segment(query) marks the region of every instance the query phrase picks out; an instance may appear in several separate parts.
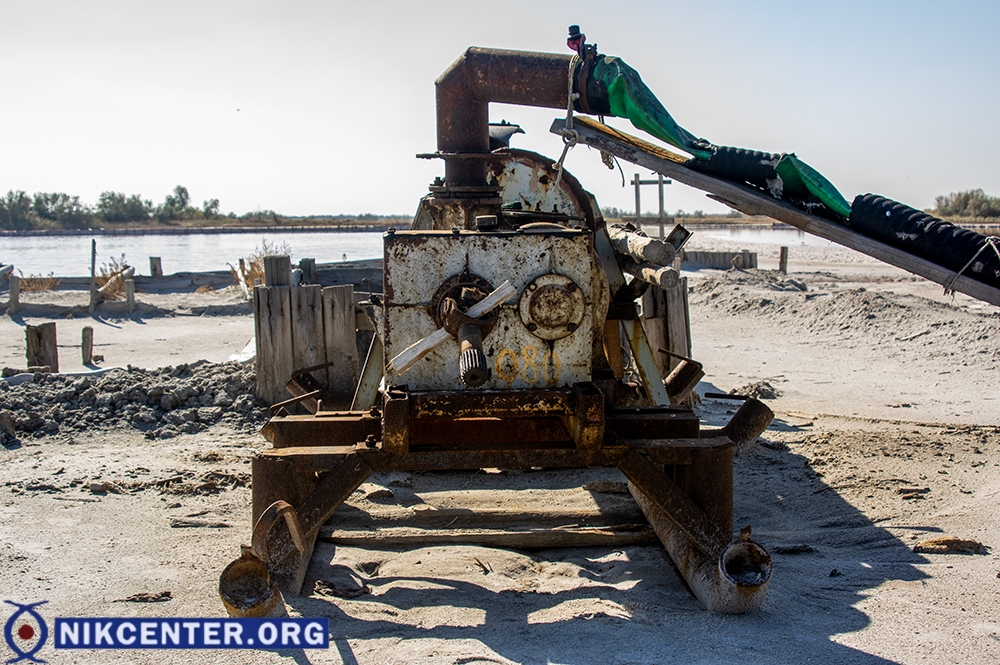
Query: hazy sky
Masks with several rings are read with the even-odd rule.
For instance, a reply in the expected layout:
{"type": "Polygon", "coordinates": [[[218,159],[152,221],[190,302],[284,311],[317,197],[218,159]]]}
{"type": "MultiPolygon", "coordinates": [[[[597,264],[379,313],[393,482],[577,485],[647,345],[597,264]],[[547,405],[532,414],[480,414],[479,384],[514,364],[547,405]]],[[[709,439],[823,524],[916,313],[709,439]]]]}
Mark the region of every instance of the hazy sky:
{"type": "MultiPolygon", "coordinates": [[[[1000,196],[1000,39],[1000,2],[778,1],[491,2],[179,1],[0,0],[0,189],[71,193],[92,204],[107,189],[159,201],[178,184],[186,185],[195,204],[217,197],[224,212],[269,209],[296,215],[331,213],[411,213],[442,164],[413,158],[436,148],[433,81],[470,45],[565,53],[566,26],[577,22],[602,52],[620,56],[635,68],[683,127],[716,143],[774,152],[793,151],[828,177],[848,199],[870,190],[921,208],[932,206],[935,195],[978,187],[1000,196]]],[[[604,205],[632,209],[633,193],[584,146],[571,151],[566,165],[604,205]]],[[[528,135],[515,137],[514,145],[557,157],[562,143],[547,128],[559,111],[492,105],[490,117],[522,123],[528,135]]],[[[668,210],[726,210],[697,191],[675,184],[667,190],[668,210]]],[[[609,121],[631,132],[628,121],[609,121]]],[[[637,168],[623,164],[629,178],[637,168]]]]}

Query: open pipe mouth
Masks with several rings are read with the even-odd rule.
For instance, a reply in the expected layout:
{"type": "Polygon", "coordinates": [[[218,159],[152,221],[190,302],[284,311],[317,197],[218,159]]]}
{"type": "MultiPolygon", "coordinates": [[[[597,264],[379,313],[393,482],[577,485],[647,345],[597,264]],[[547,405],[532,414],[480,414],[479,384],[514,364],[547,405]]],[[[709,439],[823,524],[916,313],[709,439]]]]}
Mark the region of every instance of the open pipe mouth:
{"type": "Polygon", "coordinates": [[[740,588],[754,589],[768,583],[771,577],[773,565],[771,557],[765,549],[753,541],[742,540],[729,545],[719,557],[719,569],[722,576],[740,588]]]}

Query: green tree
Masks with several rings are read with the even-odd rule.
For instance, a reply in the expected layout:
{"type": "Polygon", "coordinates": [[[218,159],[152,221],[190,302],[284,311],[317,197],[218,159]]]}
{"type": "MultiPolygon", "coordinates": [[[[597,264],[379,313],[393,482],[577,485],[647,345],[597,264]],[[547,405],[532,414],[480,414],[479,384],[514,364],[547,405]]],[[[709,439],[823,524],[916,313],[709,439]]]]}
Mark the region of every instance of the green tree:
{"type": "Polygon", "coordinates": [[[220,203],[218,199],[211,199],[203,202],[203,207],[202,214],[205,219],[213,219],[219,216],[220,203]]]}
{"type": "Polygon", "coordinates": [[[981,189],[973,189],[939,196],[935,198],[936,206],[933,212],[939,216],[1000,218],[1000,198],[988,195],[981,189]]]}
{"type": "Polygon", "coordinates": [[[129,197],[122,193],[107,191],[101,194],[97,207],[97,213],[105,222],[116,223],[148,221],[152,206],[151,202],[142,200],[137,194],[129,197]]]}
{"type": "Polygon", "coordinates": [[[190,212],[189,207],[190,197],[188,191],[185,187],[179,185],[174,188],[173,193],[166,196],[163,204],[155,209],[154,214],[158,221],[162,223],[183,219],[186,212],[190,212]]]}
{"type": "Polygon", "coordinates": [[[42,220],[48,220],[63,228],[86,228],[93,221],[93,211],[87,206],[81,203],[78,196],[73,196],[63,193],[35,193],[32,208],[36,217],[42,220]]]}
{"type": "Polygon", "coordinates": [[[0,228],[8,230],[26,230],[35,227],[35,218],[32,208],[32,199],[23,191],[16,191],[10,190],[6,196],[0,199],[0,228]]]}

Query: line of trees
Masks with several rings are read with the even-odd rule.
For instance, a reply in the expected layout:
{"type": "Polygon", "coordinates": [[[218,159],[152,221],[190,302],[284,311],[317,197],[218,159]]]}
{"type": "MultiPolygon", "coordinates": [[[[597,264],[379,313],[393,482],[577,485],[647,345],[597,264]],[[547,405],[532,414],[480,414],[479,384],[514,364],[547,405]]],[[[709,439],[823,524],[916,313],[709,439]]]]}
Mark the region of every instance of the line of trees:
{"type": "MultiPolygon", "coordinates": [[[[78,196],[73,196],[63,193],[36,193],[31,197],[23,191],[10,191],[0,199],[0,230],[24,230],[52,228],[82,229],[105,223],[114,224],[155,221],[168,224],[179,220],[216,219],[220,217],[218,198],[204,201],[201,208],[191,206],[189,193],[185,187],[178,184],[161,205],[157,205],[136,195],[127,196],[123,193],[108,191],[102,193],[95,207],[91,207],[81,202],[78,196]]],[[[273,212],[267,211],[268,216],[274,216],[273,212]]],[[[249,213],[253,217],[259,213],[249,213]]],[[[229,217],[236,217],[232,212],[229,217]]]]}
{"type": "Polygon", "coordinates": [[[1000,218],[1000,197],[989,196],[981,189],[974,189],[935,197],[936,206],[932,212],[940,217],[1000,218]]]}

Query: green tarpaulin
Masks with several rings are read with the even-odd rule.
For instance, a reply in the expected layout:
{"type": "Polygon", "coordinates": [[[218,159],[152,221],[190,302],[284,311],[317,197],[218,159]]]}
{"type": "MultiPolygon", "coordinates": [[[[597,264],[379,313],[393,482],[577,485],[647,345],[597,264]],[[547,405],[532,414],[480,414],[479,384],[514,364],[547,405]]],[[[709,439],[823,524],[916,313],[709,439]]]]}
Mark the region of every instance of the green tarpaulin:
{"type": "MultiPolygon", "coordinates": [[[[611,116],[629,119],[634,126],[669,144],[688,152],[697,159],[710,159],[713,154],[706,141],[699,139],[679,125],[641,79],[638,73],[619,58],[611,56],[597,56],[591,76],[606,87],[611,116]]],[[[823,204],[834,213],[847,219],[850,213],[850,204],[830,182],[818,172],[793,154],[784,154],[775,168],[783,184],[783,197],[806,202],[815,201],[823,204]]]]}
{"type": "Polygon", "coordinates": [[[697,157],[709,158],[711,153],[694,145],[697,140],[695,136],[678,125],[656,97],[642,81],[638,73],[619,58],[611,56],[602,56],[595,62],[592,74],[594,79],[604,84],[608,94],[611,116],[629,119],[634,126],[656,137],[697,157]]]}

